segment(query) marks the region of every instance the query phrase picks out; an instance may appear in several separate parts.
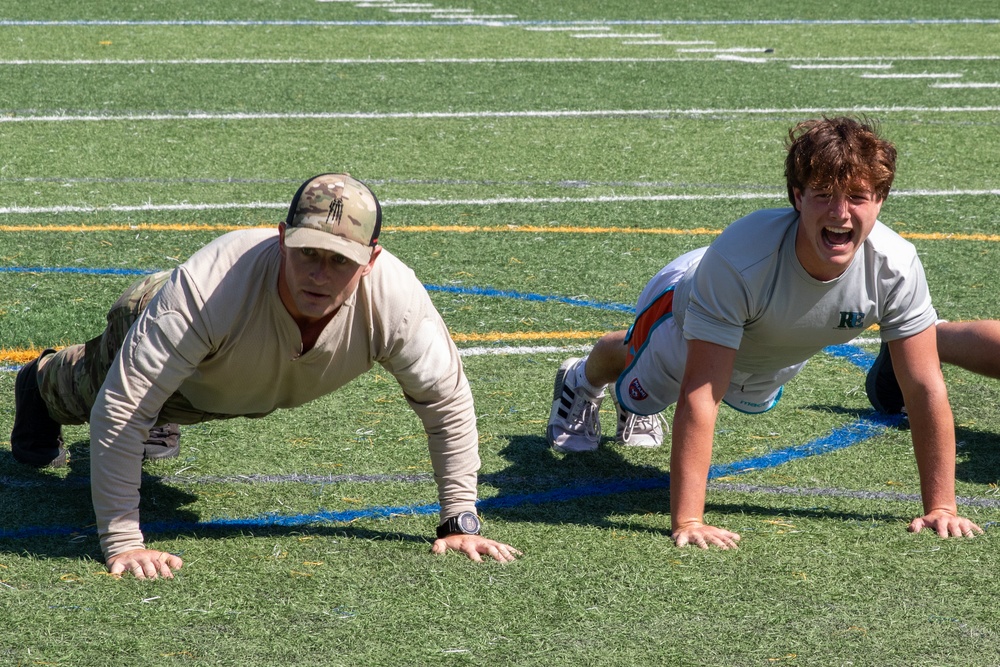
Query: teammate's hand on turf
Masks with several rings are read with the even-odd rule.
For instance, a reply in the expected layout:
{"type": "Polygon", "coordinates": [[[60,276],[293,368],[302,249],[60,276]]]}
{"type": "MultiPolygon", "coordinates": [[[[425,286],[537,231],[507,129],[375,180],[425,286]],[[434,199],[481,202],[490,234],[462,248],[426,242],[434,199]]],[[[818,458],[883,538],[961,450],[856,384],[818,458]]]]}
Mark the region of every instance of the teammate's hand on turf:
{"type": "Polygon", "coordinates": [[[520,551],[508,545],[491,540],[478,535],[453,534],[443,538],[435,539],[432,548],[432,553],[440,555],[450,550],[458,551],[466,554],[469,559],[478,562],[482,562],[482,555],[487,555],[499,562],[510,562],[515,560],[516,556],[523,555],[520,551]]]}
{"type": "Polygon", "coordinates": [[[740,535],[720,528],[700,523],[692,523],[672,530],[672,537],[677,547],[693,545],[706,550],[712,544],[724,550],[737,549],[740,535]]]}
{"type": "Polygon", "coordinates": [[[184,563],[178,556],[164,552],[146,549],[137,549],[112,556],[107,559],[107,565],[111,575],[120,575],[126,572],[131,572],[135,578],[140,579],[173,578],[173,571],[179,570],[184,563]]]}
{"type": "Polygon", "coordinates": [[[918,533],[924,528],[933,529],[941,538],[954,537],[973,537],[977,534],[984,534],[983,529],[968,519],[957,515],[947,510],[934,510],[926,515],[915,519],[908,526],[909,532],[918,533]]]}

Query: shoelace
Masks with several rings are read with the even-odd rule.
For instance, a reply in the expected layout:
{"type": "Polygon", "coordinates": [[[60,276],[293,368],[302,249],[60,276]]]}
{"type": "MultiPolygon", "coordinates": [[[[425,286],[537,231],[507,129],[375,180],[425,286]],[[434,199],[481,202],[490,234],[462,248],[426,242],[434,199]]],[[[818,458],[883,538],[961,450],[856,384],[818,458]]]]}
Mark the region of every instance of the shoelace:
{"type": "Polygon", "coordinates": [[[597,433],[597,419],[599,406],[587,398],[586,394],[578,390],[578,393],[571,410],[567,421],[572,424],[577,423],[581,425],[581,429],[579,433],[594,437],[597,433]],[[579,417],[575,418],[578,413],[579,417]]]}
{"type": "Polygon", "coordinates": [[[579,428],[569,428],[569,430],[579,434],[594,437],[597,433],[598,415],[601,399],[605,397],[602,391],[600,396],[590,396],[580,387],[573,388],[565,387],[563,396],[571,392],[573,396],[573,402],[566,417],[567,425],[579,425],[579,428]]]}
{"type": "Polygon", "coordinates": [[[634,413],[624,413],[622,414],[627,414],[622,432],[622,440],[626,442],[630,439],[636,430],[647,433],[654,432],[658,420],[665,435],[670,432],[670,425],[660,412],[653,415],[638,415],[634,413]]]}

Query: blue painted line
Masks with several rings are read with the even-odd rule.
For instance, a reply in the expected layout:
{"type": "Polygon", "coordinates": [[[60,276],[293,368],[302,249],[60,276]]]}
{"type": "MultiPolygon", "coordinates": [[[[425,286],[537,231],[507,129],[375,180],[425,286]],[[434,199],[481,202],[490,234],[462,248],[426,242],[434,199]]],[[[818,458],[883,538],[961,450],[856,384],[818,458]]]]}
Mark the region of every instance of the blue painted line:
{"type": "MultiPolygon", "coordinates": [[[[434,503],[391,507],[372,507],[355,510],[329,511],[307,514],[284,515],[272,513],[246,518],[215,518],[200,522],[151,522],[142,524],[144,533],[182,532],[241,528],[300,527],[318,523],[347,523],[362,519],[390,518],[395,515],[429,515],[439,513],[440,505],[434,503]]],[[[849,447],[901,423],[903,418],[872,416],[837,429],[825,436],[806,444],[776,450],[765,455],[731,463],[710,466],[708,480],[774,467],[803,458],[820,455],[849,447]]],[[[492,510],[633,492],[669,488],[670,474],[655,477],[586,484],[534,493],[505,495],[480,500],[476,506],[484,510],[492,510]]],[[[95,529],[62,526],[46,527],[33,526],[17,529],[0,529],[0,539],[17,539],[95,534],[95,529]]]]}
{"type": "Polygon", "coordinates": [[[488,288],[443,286],[435,285],[423,285],[429,291],[479,296],[496,297],[538,302],[554,302],[577,306],[586,307],[619,312],[634,313],[634,307],[626,305],[565,297],[528,293],[522,293],[511,291],[488,288]]]}
{"type": "MultiPolygon", "coordinates": [[[[514,299],[538,302],[555,302],[569,305],[621,312],[634,313],[634,307],[626,305],[565,297],[500,290],[490,288],[449,286],[425,284],[424,287],[430,292],[435,292],[514,299]]],[[[45,273],[99,275],[124,275],[137,276],[155,273],[163,269],[130,269],[67,267],[0,267],[0,273],[45,273]]]]}
{"type": "Polygon", "coordinates": [[[82,528],[67,526],[59,526],[47,527],[33,526],[14,530],[0,529],[0,539],[24,539],[38,537],[49,537],[70,536],[94,534],[97,531],[92,527],[86,528],[82,528]]]}
{"type": "MultiPolygon", "coordinates": [[[[852,446],[902,423],[902,417],[890,417],[873,416],[834,430],[830,434],[811,442],[774,451],[766,455],[726,464],[717,464],[710,467],[708,478],[710,480],[778,466],[798,459],[825,454],[852,446]]],[[[567,489],[560,489],[530,494],[500,496],[479,501],[478,507],[485,509],[509,508],[527,504],[538,504],[550,502],[563,502],[579,498],[658,489],[668,489],[670,485],[670,474],[655,477],[582,485],[567,489]]]]}
{"type": "Polygon", "coordinates": [[[844,359],[854,364],[866,372],[871,367],[876,356],[855,345],[844,344],[844,345],[829,346],[823,350],[828,354],[844,359]]]}
{"type": "MultiPolygon", "coordinates": [[[[440,505],[432,504],[393,507],[375,507],[353,510],[320,512],[309,514],[285,515],[270,513],[248,518],[217,518],[199,522],[183,521],[163,521],[142,523],[143,532],[153,533],[193,531],[200,530],[222,530],[238,528],[299,527],[317,523],[349,523],[360,519],[375,518],[389,518],[395,515],[424,515],[435,514],[440,511],[440,505]]],[[[20,539],[36,537],[52,537],[96,534],[96,528],[92,526],[84,528],[65,526],[29,527],[10,530],[0,528],[0,539],[20,539]]]]}
{"type": "Polygon", "coordinates": [[[152,274],[157,270],[135,269],[95,268],[73,267],[0,267],[0,273],[13,273],[34,274],[43,273],[97,275],[120,275],[135,276],[152,274]]]}
{"type": "MultiPolygon", "coordinates": [[[[513,291],[476,287],[464,287],[423,284],[428,291],[472,296],[480,296],[496,298],[505,298],[544,303],[560,303],[568,305],[618,312],[634,314],[635,310],[631,305],[532,293],[522,293],[513,291]]],[[[0,273],[46,273],[104,275],[149,275],[160,269],[115,269],[111,268],[95,269],[68,267],[0,267],[0,273]]],[[[874,361],[875,356],[857,346],[845,344],[824,348],[824,352],[851,362],[863,370],[867,370],[874,361]]]]}
{"type": "Polygon", "coordinates": [[[799,459],[828,453],[849,447],[880,434],[888,428],[902,425],[905,418],[900,415],[885,416],[875,413],[871,416],[836,429],[827,435],[808,443],[773,451],[765,455],[728,464],[713,465],[710,469],[709,479],[738,474],[755,470],[771,468],[799,459]]]}
{"type": "MultiPolygon", "coordinates": [[[[634,314],[635,308],[631,305],[533,293],[522,293],[513,291],[479,287],[466,287],[424,284],[425,289],[432,292],[499,298],[505,298],[544,303],[560,303],[568,305],[634,314]]],[[[0,267],[0,273],[42,273],[104,275],[147,275],[155,273],[164,269],[126,269],[70,267],[0,267]]],[[[843,358],[865,370],[870,367],[874,360],[874,356],[853,345],[839,345],[825,348],[824,351],[831,355],[843,358]]]]}
{"type": "Polygon", "coordinates": [[[355,510],[329,511],[308,514],[286,515],[271,513],[249,518],[216,518],[201,522],[153,522],[143,525],[143,531],[153,533],[211,529],[222,530],[237,528],[288,527],[300,527],[318,523],[348,523],[362,519],[390,518],[395,515],[424,515],[437,514],[441,507],[435,503],[431,504],[391,507],[374,507],[355,510]]]}

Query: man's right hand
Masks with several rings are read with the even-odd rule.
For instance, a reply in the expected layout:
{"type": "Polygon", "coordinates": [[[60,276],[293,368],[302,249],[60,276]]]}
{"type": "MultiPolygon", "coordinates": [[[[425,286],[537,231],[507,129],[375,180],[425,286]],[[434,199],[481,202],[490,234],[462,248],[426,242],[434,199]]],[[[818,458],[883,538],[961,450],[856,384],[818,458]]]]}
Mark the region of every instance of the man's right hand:
{"type": "Polygon", "coordinates": [[[111,575],[119,576],[126,572],[131,572],[135,578],[140,579],[173,578],[173,572],[179,570],[183,564],[182,559],[170,553],[146,549],[136,549],[107,558],[106,562],[111,575]]]}
{"type": "Polygon", "coordinates": [[[740,535],[720,528],[699,523],[694,523],[672,530],[672,537],[677,547],[683,547],[687,545],[693,545],[706,550],[710,545],[714,545],[724,550],[731,549],[737,549],[740,535]]]}

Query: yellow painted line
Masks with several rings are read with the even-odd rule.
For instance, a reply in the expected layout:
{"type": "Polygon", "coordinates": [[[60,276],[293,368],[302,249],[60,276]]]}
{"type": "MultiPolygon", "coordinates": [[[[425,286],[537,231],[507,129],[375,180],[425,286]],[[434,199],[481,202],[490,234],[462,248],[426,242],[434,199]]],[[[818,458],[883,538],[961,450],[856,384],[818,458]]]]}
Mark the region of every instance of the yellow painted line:
{"type": "MultiPolygon", "coordinates": [[[[499,332],[477,333],[451,333],[452,339],[457,343],[506,342],[517,342],[547,340],[595,340],[604,335],[606,331],[554,331],[550,332],[499,332]]],[[[45,348],[36,347],[21,349],[0,348],[0,363],[25,364],[37,358],[45,348]]],[[[54,348],[61,349],[61,345],[54,348]]]]}
{"type": "Polygon", "coordinates": [[[996,242],[1000,241],[1000,235],[986,234],[965,234],[933,233],[898,232],[901,237],[913,240],[954,240],[969,241],[996,242]]]}
{"type": "MultiPolygon", "coordinates": [[[[701,227],[685,229],[677,228],[655,228],[512,225],[482,226],[474,225],[415,225],[411,226],[384,226],[382,232],[403,233],[495,233],[505,232],[539,234],[626,234],[683,236],[718,235],[722,230],[701,227]]],[[[141,223],[137,224],[63,225],[0,225],[0,232],[85,232],[148,231],[175,232],[206,231],[225,232],[243,229],[271,229],[276,225],[247,225],[188,223],[141,223]]],[[[1000,234],[974,234],[898,232],[904,238],[914,240],[938,240],[1000,242],[1000,234]]]]}
{"type": "Polygon", "coordinates": [[[506,342],[515,341],[559,340],[595,340],[604,335],[607,331],[591,332],[569,331],[565,332],[496,332],[476,334],[451,333],[452,339],[457,343],[502,341],[506,342]]]}
{"type": "Polygon", "coordinates": [[[35,359],[40,355],[44,348],[12,349],[0,348],[0,363],[8,363],[25,364],[35,359]]]}
{"type": "MultiPolygon", "coordinates": [[[[456,343],[473,343],[496,342],[515,343],[531,341],[548,340],[560,341],[575,340],[596,341],[608,331],[561,331],[527,332],[450,333],[452,338],[456,343]]],[[[0,363],[23,365],[37,358],[44,348],[11,349],[5,348],[0,348],[0,363]]],[[[865,331],[871,334],[876,333],[879,328],[876,324],[865,331]]],[[[61,345],[54,348],[61,349],[61,345]]]]}

